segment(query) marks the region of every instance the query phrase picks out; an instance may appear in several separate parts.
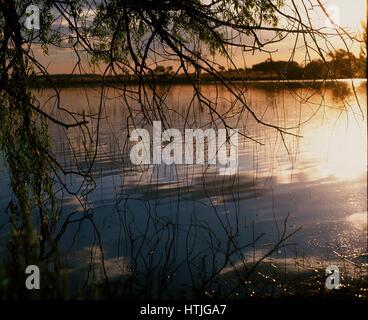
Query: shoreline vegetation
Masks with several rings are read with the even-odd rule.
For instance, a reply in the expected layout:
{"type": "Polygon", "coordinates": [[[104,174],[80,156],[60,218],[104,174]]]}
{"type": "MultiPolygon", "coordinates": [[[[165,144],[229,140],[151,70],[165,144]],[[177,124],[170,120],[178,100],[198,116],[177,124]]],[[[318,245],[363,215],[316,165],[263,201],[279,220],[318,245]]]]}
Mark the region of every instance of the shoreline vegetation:
{"type": "MultiPolygon", "coordinates": [[[[194,74],[189,78],[184,75],[178,75],[174,77],[158,77],[151,80],[140,80],[133,76],[126,77],[116,76],[103,76],[96,74],[71,75],[61,74],[53,74],[55,75],[43,76],[37,76],[29,81],[29,86],[32,88],[38,89],[54,87],[74,87],[75,85],[82,86],[95,86],[103,84],[106,85],[126,84],[135,85],[141,81],[147,83],[154,82],[157,84],[167,85],[178,84],[190,84],[194,81],[198,81],[194,74]]],[[[339,78],[299,79],[292,79],[266,76],[256,77],[240,77],[230,76],[223,75],[223,81],[236,82],[248,84],[254,83],[267,85],[268,84],[277,84],[295,86],[306,85],[312,87],[333,84],[337,81],[342,80],[367,80],[367,77],[339,78]]],[[[200,79],[201,84],[219,84],[219,81],[209,76],[203,75],[200,79]]]]}
{"type": "Polygon", "coordinates": [[[176,84],[191,84],[200,82],[202,84],[212,83],[231,82],[251,83],[254,82],[293,84],[304,83],[315,84],[332,82],[336,80],[357,79],[366,79],[366,61],[361,57],[356,57],[351,53],[343,50],[339,50],[334,54],[329,54],[330,59],[327,63],[320,60],[314,60],[303,66],[293,61],[274,61],[270,59],[255,65],[250,68],[227,69],[222,66],[218,67],[217,74],[201,73],[181,73],[172,66],[157,65],[146,77],[140,78],[136,75],[126,73],[119,75],[120,74],[102,76],[101,74],[62,74],[36,75],[28,79],[29,86],[33,88],[52,87],[69,87],[82,84],[89,86],[99,85],[103,83],[105,85],[112,85],[121,83],[134,85],[142,82],[149,83],[156,83],[165,85],[176,84]]]}

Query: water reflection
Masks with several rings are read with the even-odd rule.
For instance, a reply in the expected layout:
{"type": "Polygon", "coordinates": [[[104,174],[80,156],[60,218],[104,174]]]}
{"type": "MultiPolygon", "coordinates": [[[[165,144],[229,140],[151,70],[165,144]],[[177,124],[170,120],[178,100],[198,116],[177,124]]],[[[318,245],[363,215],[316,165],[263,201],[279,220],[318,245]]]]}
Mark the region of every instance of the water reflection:
{"type": "Polygon", "coordinates": [[[347,221],[351,223],[352,225],[358,229],[367,230],[367,212],[361,212],[359,213],[355,213],[347,217],[347,221]]]}
{"type": "MultiPolygon", "coordinates": [[[[63,219],[71,212],[83,214],[85,206],[89,206],[100,235],[110,276],[127,275],[126,271],[119,273],[119,266],[132,259],[138,264],[137,270],[164,268],[175,274],[185,283],[191,272],[190,267],[182,264],[191,255],[193,261],[201,256],[214,257],[215,265],[222,264],[228,244],[229,235],[234,238],[241,251],[232,261],[237,267],[248,256],[251,260],[268,245],[277,241],[287,215],[289,215],[286,228],[291,231],[302,225],[303,229],[294,236],[293,242],[299,251],[317,261],[334,260],[336,251],[342,254],[364,249],[366,243],[364,226],[367,211],[366,192],[367,153],[365,84],[358,84],[359,106],[348,84],[341,84],[342,90],[326,87],[323,95],[315,93],[315,89],[250,85],[246,94],[248,100],[262,120],[284,127],[293,127],[292,132],[303,137],[287,136],[281,137],[274,129],[262,127],[245,112],[240,118],[229,115],[228,122],[263,145],[243,137],[239,140],[239,174],[229,177],[220,176],[215,167],[203,165],[185,165],[167,166],[163,165],[133,166],[129,157],[130,144],[127,133],[133,128],[126,120],[128,113],[116,90],[110,88],[104,99],[103,119],[98,123],[96,119],[87,125],[92,139],[76,128],[65,130],[51,126],[55,154],[66,170],[88,172],[94,179],[94,184],[73,173],[62,177],[69,190],[91,192],[83,199],[63,194],[63,219]],[[255,245],[246,246],[256,238],[260,240],[255,245]],[[344,95],[344,104],[338,99],[336,95],[344,95]],[[99,138],[96,149],[97,133],[99,138]],[[162,266],[163,256],[166,262],[162,266]]],[[[192,90],[190,86],[180,85],[170,88],[166,102],[174,112],[170,114],[171,126],[183,131],[185,127],[206,128],[212,117],[196,105],[191,106],[192,90]],[[189,105],[194,110],[184,121],[183,115],[188,113],[189,105]]],[[[96,240],[91,225],[86,223],[66,229],[60,250],[72,268],[88,264],[88,259],[73,259],[73,253],[88,252],[96,240]]],[[[93,114],[99,110],[100,90],[95,88],[72,88],[62,90],[62,106],[77,113],[87,112],[93,114]]],[[[227,114],[230,104],[235,111],[240,107],[223,88],[207,85],[202,87],[204,94],[217,104],[219,114],[227,114]]],[[[45,107],[54,110],[54,117],[61,114],[48,99],[51,92],[45,90],[39,97],[47,103],[45,107]]],[[[9,195],[6,179],[2,179],[0,186],[3,201],[9,195]]],[[[282,251],[283,258],[292,259],[295,255],[295,248],[282,251]]],[[[94,264],[101,264],[101,256],[94,253],[94,264]]],[[[4,178],[7,172],[3,169],[0,173],[4,178]]],[[[5,200],[0,205],[2,210],[6,204],[5,200]]]]}

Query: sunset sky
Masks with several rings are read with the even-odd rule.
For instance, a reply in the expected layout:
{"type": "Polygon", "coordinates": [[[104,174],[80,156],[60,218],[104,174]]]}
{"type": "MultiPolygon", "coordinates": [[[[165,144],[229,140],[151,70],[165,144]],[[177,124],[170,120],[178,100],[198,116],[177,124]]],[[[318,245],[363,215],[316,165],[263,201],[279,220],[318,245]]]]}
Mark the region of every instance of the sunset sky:
{"type": "MultiPolygon", "coordinates": [[[[339,25],[343,27],[351,33],[361,32],[361,23],[366,20],[366,0],[324,0],[322,3],[327,7],[335,6],[338,10],[339,25]]],[[[50,73],[70,73],[78,59],[72,49],[61,49],[53,47],[49,48],[49,52],[47,56],[41,54],[39,49],[36,49],[36,55],[47,68],[50,73]]],[[[251,67],[253,64],[261,62],[269,58],[269,54],[257,52],[253,54],[249,53],[243,53],[234,51],[233,54],[238,67],[251,67]]],[[[276,51],[271,57],[275,60],[289,60],[291,51],[294,45],[294,38],[291,34],[286,39],[274,46],[268,48],[276,51]]],[[[301,41],[299,43],[300,47],[297,51],[294,59],[300,63],[303,62],[305,50],[301,41]]],[[[324,26],[326,23],[326,18],[321,15],[313,17],[315,26],[324,26]]],[[[359,43],[354,44],[348,43],[350,50],[356,54],[359,52],[359,43]]],[[[82,64],[84,68],[83,72],[87,73],[100,72],[97,70],[91,70],[87,63],[82,64]]],[[[229,67],[228,62],[222,58],[218,58],[218,62],[223,65],[229,67]]],[[[342,43],[331,39],[331,42],[337,47],[344,47],[342,43]]]]}

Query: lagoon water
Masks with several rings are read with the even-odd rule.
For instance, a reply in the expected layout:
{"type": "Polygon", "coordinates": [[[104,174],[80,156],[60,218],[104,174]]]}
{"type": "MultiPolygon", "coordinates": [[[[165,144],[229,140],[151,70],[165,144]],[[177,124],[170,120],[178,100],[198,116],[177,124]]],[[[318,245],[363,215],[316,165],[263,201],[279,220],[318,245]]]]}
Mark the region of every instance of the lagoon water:
{"type": "MultiPolygon", "coordinates": [[[[307,87],[249,83],[245,94],[248,103],[262,121],[287,128],[299,137],[287,135],[282,136],[275,129],[261,125],[222,87],[209,84],[202,87],[202,94],[214,103],[217,112],[227,117],[227,122],[254,140],[239,135],[239,173],[229,177],[220,175],[217,166],[197,165],[159,165],[133,166],[130,160],[128,132],[134,128],[131,121],[127,122],[128,111],[118,89],[108,88],[102,97],[100,88],[65,88],[61,90],[61,107],[76,113],[95,114],[101,111],[101,121],[94,117],[83,131],[76,129],[65,130],[50,124],[50,131],[55,155],[66,171],[91,173],[93,181],[72,173],[64,176],[59,170],[59,177],[70,191],[77,192],[78,196],[71,195],[55,186],[60,202],[62,213],[57,233],[68,216],[76,222],[69,224],[59,244],[62,259],[68,269],[77,274],[76,279],[85,279],[91,264],[96,270],[95,277],[100,277],[102,262],[109,278],[127,277],[134,271],[154,287],[166,287],[170,281],[177,286],[188,286],[193,278],[203,277],[217,271],[222,274],[253,264],[277,243],[284,231],[288,234],[301,227],[299,231],[269,257],[273,259],[275,268],[278,264],[289,265],[290,269],[303,268],[295,262],[302,257],[304,266],[325,268],[345,256],[358,263],[363,260],[358,256],[367,251],[367,126],[366,81],[355,80],[353,89],[351,81],[340,82],[338,88],[325,88],[323,94],[307,87]],[[224,264],[226,253],[231,253],[229,260],[224,264]],[[162,274],[169,279],[163,284],[162,274]],[[145,278],[147,270],[153,273],[145,278]]],[[[184,128],[207,128],[212,116],[205,107],[201,109],[190,85],[174,85],[167,93],[165,86],[161,89],[165,99],[170,126],[184,132],[184,128]]],[[[0,164],[0,221],[3,226],[1,239],[5,239],[8,217],[4,212],[11,195],[6,167],[2,158],[0,164]]],[[[36,93],[46,108],[59,118],[64,114],[56,109],[52,91],[47,89],[36,93]]],[[[144,125],[137,102],[128,99],[137,128],[144,125]]],[[[4,240],[0,250],[6,251],[4,240]]],[[[73,118],[64,116],[69,122],[73,118]]]]}

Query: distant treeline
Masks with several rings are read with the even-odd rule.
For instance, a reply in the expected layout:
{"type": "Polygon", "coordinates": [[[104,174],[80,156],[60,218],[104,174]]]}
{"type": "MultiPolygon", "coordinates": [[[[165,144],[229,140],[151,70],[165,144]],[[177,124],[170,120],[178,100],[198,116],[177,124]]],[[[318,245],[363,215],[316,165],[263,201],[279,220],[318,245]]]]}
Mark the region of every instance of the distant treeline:
{"type": "MultiPolygon", "coordinates": [[[[242,80],[297,80],[332,79],[366,78],[366,59],[361,57],[356,57],[351,53],[341,49],[328,55],[328,61],[314,60],[303,66],[294,61],[274,61],[270,59],[255,65],[251,68],[226,69],[220,66],[218,72],[224,78],[231,81],[242,80]]],[[[107,84],[129,83],[136,84],[139,80],[135,75],[123,75],[125,76],[110,75],[103,77],[97,74],[85,74],[81,75],[50,75],[49,78],[42,76],[37,76],[31,81],[30,85],[34,87],[47,87],[51,85],[50,79],[55,86],[72,86],[76,84],[94,85],[99,84],[103,81],[107,84]]],[[[183,83],[198,80],[198,76],[193,73],[188,76],[182,73],[175,73],[173,66],[166,66],[158,65],[143,81],[153,81],[183,83]]],[[[202,73],[199,77],[202,82],[211,82],[216,80],[213,75],[202,73]]]]}
{"type": "Polygon", "coordinates": [[[350,52],[341,49],[333,53],[329,53],[327,61],[318,60],[314,60],[308,63],[304,66],[299,65],[297,62],[291,61],[273,61],[270,59],[255,65],[249,71],[254,75],[258,73],[258,77],[271,76],[271,79],[275,77],[279,79],[335,79],[358,78],[366,78],[366,60],[362,57],[357,58],[355,55],[350,52]]]}

